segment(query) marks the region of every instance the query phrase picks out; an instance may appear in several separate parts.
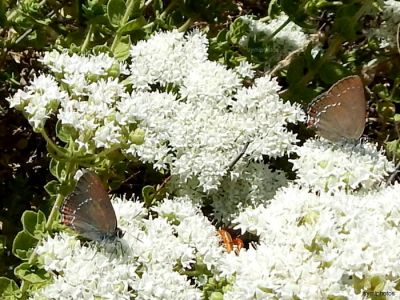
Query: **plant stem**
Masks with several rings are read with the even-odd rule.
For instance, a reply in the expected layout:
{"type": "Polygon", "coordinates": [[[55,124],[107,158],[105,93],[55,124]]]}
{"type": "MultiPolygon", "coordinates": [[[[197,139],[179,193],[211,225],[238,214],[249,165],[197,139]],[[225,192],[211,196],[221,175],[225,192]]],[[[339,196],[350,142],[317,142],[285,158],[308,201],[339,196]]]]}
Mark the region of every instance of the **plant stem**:
{"type": "Polygon", "coordinates": [[[64,199],[64,195],[60,194],[58,194],[56,199],[49,216],[46,224],[45,227],[46,232],[50,231],[52,227],[54,221],[57,215],[57,213],[64,199]]]}
{"type": "Polygon", "coordinates": [[[89,28],[84,41],[81,47],[81,53],[83,53],[86,49],[90,41],[91,37],[93,33],[93,24],[91,24],[90,23],[89,28]]]}
{"type": "Polygon", "coordinates": [[[177,2],[176,0],[172,0],[160,16],[160,19],[164,19],[169,12],[176,4],[177,2]]]}
{"type": "Polygon", "coordinates": [[[287,20],[281,25],[268,37],[267,41],[269,41],[273,39],[279,32],[291,22],[289,18],[287,18],[287,20]]]}
{"type": "MultiPolygon", "coordinates": [[[[120,26],[121,27],[127,23],[134,7],[135,1],[136,0],[128,0],[126,4],[126,8],[124,16],[122,18],[120,26]]],[[[122,36],[122,35],[121,31],[120,33],[117,32],[115,37],[111,46],[111,50],[113,53],[120,40],[122,36]]]]}
{"type": "Polygon", "coordinates": [[[56,153],[62,157],[65,157],[65,153],[62,152],[59,148],[49,137],[46,132],[44,128],[43,128],[41,132],[41,133],[43,137],[46,141],[47,143],[56,153]]]}
{"type": "Polygon", "coordinates": [[[178,28],[178,32],[184,32],[190,27],[193,22],[191,18],[189,18],[182,26],[178,28]]]}

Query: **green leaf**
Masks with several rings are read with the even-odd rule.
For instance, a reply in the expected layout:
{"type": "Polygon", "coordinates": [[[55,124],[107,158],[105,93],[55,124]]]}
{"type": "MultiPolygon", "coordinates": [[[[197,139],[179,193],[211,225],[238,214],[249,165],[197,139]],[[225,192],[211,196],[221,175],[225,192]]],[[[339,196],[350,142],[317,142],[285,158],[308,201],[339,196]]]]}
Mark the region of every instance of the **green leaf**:
{"type": "Polygon", "coordinates": [[[142,194],[144,201],[146,207],[151,207],[153,203],[154,196],[156,192],[155,188],[153,186],[147,185],[142,188],[142,194]]]}
{"type": "Polygon", "coordinates": [[[33,250],[32,248],[36,246],[38,239],[37,239],[27,232],[23,230],[23,231],[18,232],[13,242],[12,248],[12,252],[14,255],[22,260],[27,260],[31,254],[33,250]]]}
{"type": "Polygon", "coordinates": [[[59,119],[56,124],[56,135],[59,139],[65,143],[68,143],[70,139],[70,137],[74,137],[73,138],[76,136],[76,132],[74,128],[71,126],[63,124],[65,125],[63,125],[59,119]]]}
{"type": "Polygon", "coordinates": [[[50,274],[45,271],[44,269],[38,268],[38,267],[27,262],[21,264],[15,268],[14,273],[17,277],[29,282],[33,284],[42,283],[49,281],[51,278],[50,274]]]}
{"type": "Polygon", "coordinates": [[[67,162],[63,160],[61,161],[54,158],[52,158],[50,162],[49,168],[52,175],[57,178],[60,182],[65,181],[66,178],[68,174],[67,173],[67,162]]]}
{"type": "Polygon", "coordinates": [[[50,196],[54,196],[58,194],[59,194],[60,190],[60,184],[57,180],[53,180],[49,182],[43,187],[50,196]]]}
{"type": "Polygon", "coordinates": [[[219,292],[212,292],[209,299],[212,300],[223,300],[224,298],[223,293],[222,293],[218,291],[219,292]]]}
{"type": "Polygon", "coordinates": [[[374,276],[370,278],[371,287],[372,287],[374,292],[379,292],[383,291],[385,284],[385,280],[379,276],[374,276]]]}
{"type": "Polygon", "coordinates": [[[145,138],[145,134],[144,130],[140,128],[136,128],[134,131],[129,134],[129,139],[133,144],[140,145],[144,143],[145,138]]]}
{"type": "Polygon", "coordinates": [[[300,55],[293,59],[288,68],[287,73],[287,80],[289,83],[289,85],[296,85],[301,79],[304,75],[305,73],[305,63],[304,56],[300,55]]]}
{"type": "Polygon", "coordinates": [[[43,212],[39,211],[37,213],[33,211],[28,210],[23,213],[23,214],[21,218],[24,230],[25,231],[35,237],[39,239],[42,237],[42,234],[45,230],[46,218],[43,212]]]}
{"type": "Polygon", "coordinates": [[[352,3],[347,5],[343,5],[338,9],[336,13],[336,17],[333,26],[333,30],[341,35],[346,41],[350,42],[356,40],[357,36],[357,31],[361,28],[357,22],[356,16],[357,16],[362,4],[358,3],[352,3]]]}
{"type": "Polygon", "coordinates": [[[94,54],[111,53],[110,47],[106,45],[97,45],[95,46],[91,49],[94,54]]]}
{"type": "Polygon", "coordinates": [[[6,300],[21,298],[22,294],[19,289],[18,285],[15,282],[15,281],[5,277],[0,277],[0,298],[6,300]]]}
{"type": "Polygon", "coordinates": [[[226,37],[231,43],[235,45],[238,44],[243,35],[247,34],[250,30],[249,25],[242,20],[241,18],[237,18],[231,25],[228,32],[226,37]]]}
{"type": "Polygon", "coordinates": [[[387,101],[382,101],[377,104],[377,110],[379,115],[386,119],[393,118],[395,114],[396,108],[394,103],[387,101]]]}
{"type": "Polygon", "coordinates": [[[131,45],[130,36],[127,35],[127,36],[122,37],[116,46],[114,50],[114,57],[120,61],[122,61],[129,57],[129,52],[131,45]]]}
{"type": "Polygon", "coordinates": [[[4,235],[0,235],[0,255],[3,255],[4,251],[6,248],[6,237],[4,235]]]}
{"type": "Polygon", "coordinates": [[[385,149],[389,155],[389,157],[394,157],[398,160],[400,157],[400,141],[398,140],[392,140],[394,141],[386,142],[385,147],[385,149]]]}
{"type": "Polygon", "coordinates": [[[126,6],[124,1],[122,0],[111,0],[108,2],[107,9],[107,13],[108,19],[110,23],[113,27],[117,28],[121,25],[122,19],[126,10],[126,6]]]}
{"type": "Polygon", "coordinates": [[[332,84],[339,80],[347,75],[350,75],[348,70],[340,64],[335,62],[329,62],[324,64],[323,64],[320,69],[319,74],[321,78],[325,83],[332,84]]]}
{"type": "Polygon", "coordinates": [[[63,148],[56,145],[57,149],[57,151],[55,151],[54,147],[53,149],[53,145],[47,144],[47,150],[49,154],[52,158],[55,158],[59,160],[64,159],[68,157],[69,157],[69,155],[66,149],[63,148]]]}
{"type": "Polygon", "coordinates": [[[308,28],[312,28],[313,26],[312,22],[309,18],[305,10],[304,3],[304,1],[282,0],[280,0],[280,4],[284,12],[289,16],[290,20],[294,22],[298,25],[302,27],[308,28]]]}
{"type": "Polygon", "coordinates": [[[121,34],[141,29],[145,24],[146,26],[146,21],[144,17],[142,16],[138,18],[130,21],[125,24],[118,29],[117,32],[117,33],[121,33],[121,34]]]}

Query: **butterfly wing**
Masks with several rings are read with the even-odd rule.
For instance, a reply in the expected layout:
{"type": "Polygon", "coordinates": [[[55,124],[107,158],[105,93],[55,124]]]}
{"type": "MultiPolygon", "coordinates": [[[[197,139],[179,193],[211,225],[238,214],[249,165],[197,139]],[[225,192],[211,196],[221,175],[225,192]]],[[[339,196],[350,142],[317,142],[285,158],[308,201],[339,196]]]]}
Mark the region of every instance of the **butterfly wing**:
{"type": "Polygon", "coordinates": [[[61,222],[75,230],[82,236],[91,240],[102,240],[115,234],[117,227],[116,215],[107,192],[103,186],[99,177],[94,173],[90,171],[85,171],[78,181],[75,190],[65,200],[60,210],[61,214],[61,222]]]}
{"type": "Polygon", "coordinates": [[[363,84],[360,76],[349,76],[337,82],[325,93],[316,98],[310,105],[308,111],[309,118],[308,123],[309,127],[314,127],[317,132],[317,134],[332,141],[336,141],[342,138],[356,139],[360,138],[365,128],[366,116],[366,103],[363,84]]]}

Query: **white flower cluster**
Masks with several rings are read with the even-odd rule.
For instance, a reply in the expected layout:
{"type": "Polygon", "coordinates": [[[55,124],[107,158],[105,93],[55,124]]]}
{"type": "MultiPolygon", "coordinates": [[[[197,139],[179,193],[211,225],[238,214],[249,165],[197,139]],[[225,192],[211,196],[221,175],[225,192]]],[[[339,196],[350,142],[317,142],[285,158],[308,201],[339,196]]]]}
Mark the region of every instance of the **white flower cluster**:
{"type": "Polygon", "coordinates": [[[200,299],[202,294],[201,290],[190,282],[184,272],[190,270],[199,263],[206,266],[212,272],[224,254],[224,250],[219,241],[215,228],[187,198],[175,198],[171,200],[166,200],[153,210],[159,214],[157,218],[147,219],[147,210],[143,208],[141,203],[119,199],[114,199],[114,205],[118,219],[119,227],[126,232],[123,238],[112,244],[106,244],[96,247],[95,243],[84,246],[77,240],[65,234],[57,235],[53,238],[47,238],[37,247],[36,251],[46,270],[50,272],[57,272],[53,282],[36,292],[32,299],[93,299],[97,297],[116,299],[200,299]]]}
{"type": "Polygon", "coordinates": [[[116,118],[117,111],[115,105],[125,93],[125,88],[115,77],[126,72],[125,66],[106,54],[92,55],[86,57],[53,51],[46,53],[42,60],[55,75],[41,75],[33,80],[24,91],[20,90],[12,97],[8,99],[11,107],[15,107],[24,112],[35,130],[40,131],[49,115],[58,111],[57,117],[62,125],[76,130],[72,135],[78,145],[87,152],[94,152],[96,148],[110,147],[127,141],[129,133],[125,131],[125,136],[122,135],[122,129],[116,118]]]}
{"type": "Polygon", "coordinates": [[[206,203],[212,206],[213,210],[212,214],[214,219],[225,224],[230,224],[233,219],[238,216],[239,213],[248,208],[254,208],[262,204],[266,205],[271,198],[275,195],[277,189],[283,186],[287,185],[287,180],[283,171],[273,171],[266,165],[262,163],[251,162],[249,163],[239,162],[236,167],[235,172],[230,175],[238,175],[229,177],[225,176],[217,190],[204,194],[201,189],[197,180],[191,180],[185,183],[176,180],[172,180],[169,185],[169,191],[174,194],[190,196],[191,200],[196,203],[206,203]]]}
{"type": "Polygon", "coordinates": [[[295,151],[300,156],[296,159],[289,160],[293,163],[293,170],[297,171],[297,178],[296,182],[302,187],[309,188],[315,191],[334,192],[341,190],[350,192],[359,191],[367,191],[378,186],[390,172],[392,172],[394,167],[393,163],[387,160],[382,151],[376,150],[376,145],[366,142],[362,142],[356,145],[344,142],[332,143],[326,140],[320,139],[313,139],[307,141],[295,151]]]}
{"type": "Polygon", "coordinates": [[[328,299],[342,296],[347,299],[364,299],[362,291],[381,291],[399,293],[395,288],[400,277],[400,266],[398,259],[400,252],[400,186],[396,185],[362,196],[356,196],[338,192],[335,196],[322,193],[318,196],[305,190],[294,187],[282,189],[267,208],[262,206],[244,212],[236,219],[237,227],[244,231],[251,231],[258,234],[260,238],[259,244],[246,251],[241,252],[239,256],[225,256],[226,263],[221,265],[222,271],[225,275],[235,274],[236,281],[228,292],[223,295],[225,299],[323,299],[328,299]]]}
{"type": "MultiPolygon", "coordinates": [[[[271,67],[288,55],[291,52],[297,49],[302,48],[309,43],[309,36],[302,31],[302,28],[291,21],[280,30],[276,35],[272,36],[288,19],[288,15],[282,14],[275,18],[265,23],[258,20],[256,20],[249,16],[244,16],[240,17],[249,27],[250,31],[248,35],[242,37],[239,42],[242,47],[249,48],[249,41],[253,40],[257,41],[268,40],[272,41],[268,45],[273,48],[268,49],[268,57],[266,57],[271,67]]],[[[265,49],[261,50],[265,52],[265,49]]]]}
{"type": "Polygon", "coordinates": [[[342,296],[361,300],[363,291],[376,290],[378,284],[385,292],[396,292],[395,287],[400,276],[400,265],[398,261],[400,250],[400,184],[359,196],[338,192],[334,196],[324,193],[317,195],[294,186],[281,189],[267,206],[262,204],[255,208],[246,208],[234,221],[238,229],[257,234],[260,240],[248,249],[242,249],[237,257],[234,253],[227,254],[220,244],[214,227],[188,197],[178,197],[165,200],[152,209],[153,218],[147,219],[148,212],[140,203],[118,199],[114,203],[120,227],[126,232],[124,238],[114,244],[82,246],[76,239],[63,234],[45,240],[37,247],[36,251],[46,270],[58,274],[50,284],[35,292],[32,299],[66,299],[70,298],[91,299],[97,296],[124,299],[201,299],[204,295],[202,290],[209,277],[217,281],[226,278],[225,299],[248,299],[254,297],[258,299],[325,299],[342,296]]]}
{"type": "Polygon", "coordinates": [[[141,145],[133,145],[125,152],[138,156],[142,161],[153,163],[156,168],[170,168],[171,174],[179,176],[183,182],[196,178],[204,191],[216,190],[221,179],[226,173],[229,164],[241,150],[247,141],[252,141],[247,153],[252,158],[261,159],[263,154],[273,157],[280,156],[291,150],[297,139],[294,134],[286,130],[286,123],[303,120],[304,116],[302,110],[297,106],[284,103],[279,97],[278,92],[280,88],[276,81],[267,76],[256,79],[252,87],[243,87],[237,73],[207,59],[207,50],[205,38],[197,32],[186,36],[177,32],[168,32],[155,34],[150,40],[141,42],[132,48],[131,81],[137,90],[119,103],[119,110],[125,114],[120,117],[122,121],[140,120],[140,126],[145,130],[145,142],[141,145]],[[159,91],[146,91],[153,87],[172,85],[170,93],[159,91]]]}
{"type": "Polygon", "coordinates": [[[68,94],[60,89],[59,85],[55,79],[51,76],[42,74],[34,78],[30,85],[23,90],[18,90],[14,96],[6,99],[10,102],[10,107],[14,107],[19,110],[24,111],[24,114],[35,131],[39,131],[43,128],[45,121],[50,115],[56,111],[60,102],[68,100],[68,94]]]}
{"type": "Polygon", "coordinates": [[[127,156],[133,155],[145,162],[153,163],[156,169],[168,169],[172,175],[178,175],[183,182],[196,177],[205,192],[217,188],[221,179],[227,172],[228,166],[248,141],[252,142],[246,154],[249,158],[261,159],[263,154],[274,157],[290,152],[297,141],[296,135],[286,129],[287,122],[295,123],[304,119],[304,114],[298,105],[285,104],[278,94],[280,88],[276,80],[267,76],[256,79],[253,86],[245,87],[241,80],[252,73],[247,63],[234,70],[207,59],[207,38],[197,30],[187,35],[173,31],[154,34],[149,40],[140,42],[131,48],[131,60],[129,68],[106,55],[82,57],[55,52],[47,53],[42,61],[55,73],[55,77],[41,76],[48,81],[38,94],[38,79],[28,89],[29,93],[21,92],[8,101],[29,113],[34,111],[36,123],[42,124],[49,113],[47,109],[49,102],[54,111],[60,102],[57,118],[83,151],[93,153],[99,148],[121,147],[127,156]],[[141,145],[136,145],[131,138],[132,132],[138,127],[144,130],[145,142],[141,145]],[[124,84],[132,83],[132,92],[127,94],[124,84]],[[128,75],[122,84],[119,74],[128,75]],[[61,83],[59,88],[55,78],[61,83]],[[35,94],[35,101],[30,98],[35,94]]]}
{"type": "Polygon", "coordinates": [[[382,21],[379,25],[379,28],[375,29],[375,27],[369,34],[369,35],[378,37],[380,41],[380,48],[392,48],[397,49],[397,33],[398,25],[400,22],[400,2],[395,0],[387,0],[383,2],[382,21]]]}

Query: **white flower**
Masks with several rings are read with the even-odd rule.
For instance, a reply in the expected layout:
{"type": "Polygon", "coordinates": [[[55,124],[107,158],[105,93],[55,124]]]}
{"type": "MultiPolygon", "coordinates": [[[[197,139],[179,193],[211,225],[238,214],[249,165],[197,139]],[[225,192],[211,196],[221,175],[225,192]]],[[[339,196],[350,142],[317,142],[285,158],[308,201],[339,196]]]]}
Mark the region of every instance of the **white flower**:
{"type": "Polygon", "coordinates": [[[192,68],[193,63],[197,65],[206,61],[208,55],[207,50],[208,42],[205,36],[196,31],[186,36],[175,30],[171,32],[162,32],[154,34],[148,41],[139,41],[131,50],[130,78],[133,84],[136,89],[149,89],[149,84],[153,84],[157,83],[163,86],[170,84],[181,85],[184,77],[192,68]]]}
{"type": "MultiPolygon", "coordinates": [[[[119,147],[128,158],[136,156],[143,162],[153,164],[155,169],[168,171],[182,182],[197,180],[202,190],[208,192],[217,189],[222,179],[227,175],[229,165],[246,144],[251,141],[243,161],[261,160],[264,154],[273,157],[281,156],[292,151],[297,140],[296,135],[286,129],[287,124],[302,121],[305,115],[299,106],[282,101],[278,94],[280,88],[276,81],[268,75],[254,80],[254,86],[244,87],[241,77],[252,77],[250,65],[244,62],[235,71],[222,65],[208,60],[206,36],[197,31],[185,35],[176,31],[156,33],[146,41],[141,41],[132,47],[129,80],[122,81],[120,74],[125,74],[126,67],[105,54],[82,56],[54,52],[46,53],[42,60],[56,75],[62,83],[64,97],[57,97],[56,110],[60,102],[57,117],[65,132],[69,133],[79,150],[88,153],[95,153],[100,149],[119,147]],[[130,134],[138,127],[145,133],[144,143],[140,145],[132,144],[130,134]],[[128,95],[126,86],[130,81],[132,92],[128,95]]],[[[10,101],[12,105],[24,108],[34,126],[41,126],[49,114],[47,106],[36,104],[45,101],[41,92],[37,101],[28,105],[26,101],[32,96],[28,88],[28,93],[19,91],[10,101]]]]}
{"type": "MultiPolygon", "coordinates": [[[[247,152],[248,159],[254,158],[260,160],[264,154],[275,158],[291,151],[297,140],[295,134],[286,130],[287,122],[295,123],[304,119],[304,114],[299,106],[283,102],[278,95],[280,88],[275,79],[268,76],[256,79],[253,87],[242,87],[238,74],[216,63],[205,60],[204,55],[193,56],[194,49],[187,50],[188,45],[193,47],[193,40],[202,41],[201,34],[195,33],[187,37],[176,32],[157,34],[147,41],[134,46],[131,51],[134,58],[131,68],[132,72],[138,73],[147,78],[145,83],[154,86],[174,83],[177,94],[155,91],[135,91],[128,97],[122,99],[118,106],[119,113],[117,119],[122,124],[128,124],[140,120],[139,125],[145,132],[144,144],[130,146],[125,153],[137,155],[142,161],[152,163],[156,169],[169,169],[172,175],[177,175],[183,183],[193,179],[198,180],[202,189],[207,192],[217,189],[221,180],[226,174],[229,165],[248,141],[252,141],[247,152]],[[166,63],[164,51],[171,51],[172,47],[175,51],[171,58],[179,61],[181,57],[189,56],[188,61],[177,65],[180,69],[178,77],[171,78],[164,74],[171,69],[166,63]],[[142,66],[144,59],[147,67],[142,66]]],[[[203,42],[197,42],[198,50],[206,52],[203,42]]],[[[141,90],[144,85],[140,83],[136,88],[141,90]]],[[[134,87],[138,80],[133,80],[134,87]]]]}
{"type": "Polygon", "coordinates": [[[189,280],[176,272],[159,268],[150,270],[144,273],[139,281],[135,282],[133,287],[136,291],[138,295],[135,299],[141,300],[172,299],[183,300],[192,299],[190,300],[202,299],[202,295],[201,291],[190,285],[189,280]]]}
{"type": "Polygon", "coordinates": [[[288,21],[288,15],[282,14],[266,23],[256,20],[250,16],[243,16],[239,18],[250,28],[248,34],[242,37],[239,43],[242,47],[249,48],[249,50],[257,51],[258,49],[251,49],[249,42],[253,40],[259,43],[263,41],[268,41],[268,49],[260,49],[263,52],[268,52],[266,58],[269,66],[273,66],[280,60],[287,56],[290,52],[303,47],[309,43],[309,37],[303,32],[301,27],[290,21],[277,33],[276,32],[284,23],[288,21]]]}
{"type": "Polygon", "coordinates": [[[279,191],[268,207],[261,206],[255,209],[248,209],[237,218],[237,227],[243,230],[251,230],[259,235],[259,245],[249,249],[236,257],[225,257],[226,262],[220,265],[221,273],[235,275],[236,280],[224,296],[228,299],[245,299],[253,295],[257,299],[290,299],[294,297],[302,299],[325,299],[336,296],[342,296],[353,299],[362,299],[362,293],[357,293],[356,284],[363,291],[367,291],[371,286],[371,278],[379,277],[384,285],[383,291],[396,291],[394,287],[400,274],[400,265],[397,261],[400,254],[400,233],[398,229],[400,218],[400,186],[396,185],[360,196],[349,195],[337,192],[334,196],[322,193],[318,196],[298,187],[285,188],[279,191]]]}
{"type": "Polygon", "coordinates": [[[380,46],[382,49],[387,48],[397,48],[397,31],[398,25],[400,21],[400,2],[395,0],[387,0],[383,2],[382,20],[378,28],[371,29],[368,33],[369,36],[378,38],[380,42],[380,46]]]}
{"type": "Polygon", "coordinates": [[[25,112],[29,121],[35,130],[40,130],[44,125],[45,121],[51,114],[57,110],[59,103],[68,99],[67,93],[61,90],[56,81],[52,76],[43,74],[34,78],[30,85],[25,88],[24,91],[20,90],[12,97],[6,99],[10,102],[10,107],[14,107],[19,110],[25,112]]]}
{"type": "Polygon", "coordinates": [[[125,68],[123,64],[119,64],[116,60],[105,53],[101,53],[97,55],[80,56],[76,54],[69,55],[67,52],[61,53],[55,50],[51,52],[46,52],[44,56],[40,61],[49,67],[51,71],[57,74],[67,75],[74,74],[82,74],[86,76],[93,75],[101,76],[108,75],[112,68],[116,68],[117,74],[126,72],[125,68]]]}
{"type": "Polygon", "coordinates": [[[320,140],[309,140],[300,147],[296,151],[300,158],[290,160],[294,164],[293,169],[297,171],[297,178],[296,182],[305,187],[318,191],[334,192],[340,190],[353,191],[358,190],[367,191],[378,186],[384,179],[394,168],[393,163],[389,162],[382,152],[377,150],[375,145],[365,142],[356,145],[344,142],[340,143],[332,143],[321,138],[320,140]]]}
{"type": "MultiPolygon", "coordinates": [[[[140,202],[129,201],[125,198],[114,197],[113,201],[118,221],[118,226],[126,233],[122,239],[111,242],[98,244],[93,242],[82,245],[77,239],[62,233],[45,239],[36,247],[36,252],[45,270],[57,273],[52,282],[38,290],[32,295],[32,299],[67,299],[71,298],[88,299],[99,297],[114,299],[130,299],[134,297],[138,299],[201,299],[202,291],[191,282],[184,272],[199,264],[207,266],[212,272],[216,265],[220,265],[219,260],[223,257],[224,251],[216,234],[215,228],[202,214],[199,207],[195,205],[187,198],[166,199],[153,209],[158,213],[158,217],[147,219],[148,212],[140,202]]],[[[197,276],[206,276],[204,273],[197,276]]]]}
{"type": "Polygon", "coordinates": [[[239,162],[236,166],[235,171],[231,173],[231,178],[225,176],[217,190],[211,191],[205,195],[196,180],[191,180],[185,183],[180,182],[174,178],[170,181],[169,189],[172,193],[182,195],[190,195],[192,201],[201,203],[205,201],[211,205],[213,209],[213,218],[227,225],[245,209],[251,207],[256,207],[262,204],[267,204],[275,194],[277,189],[287,184],[284,173],[279,171],[273,172],[264,164],[252,162],[248,163],[243,163],[239,162]]]}
{"type": "Polygon", "coordinates": [[[253,78],[255,73],[252,69],[254,66],[246,61],[241,61],[238,66],[234,69],[240,77],[245,78],[253,78]]]}

